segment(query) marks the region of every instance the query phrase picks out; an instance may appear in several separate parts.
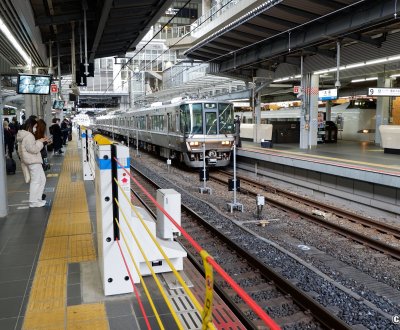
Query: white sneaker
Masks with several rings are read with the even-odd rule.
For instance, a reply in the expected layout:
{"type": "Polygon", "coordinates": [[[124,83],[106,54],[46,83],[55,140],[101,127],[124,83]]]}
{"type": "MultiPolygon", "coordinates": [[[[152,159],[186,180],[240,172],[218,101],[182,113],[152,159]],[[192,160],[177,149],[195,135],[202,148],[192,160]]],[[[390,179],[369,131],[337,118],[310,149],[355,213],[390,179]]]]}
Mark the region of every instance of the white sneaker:
{"type": "Polygon", "coordinates": [[[46,201],[42,201],[38,202],[30,202],[29,205],[30,208],[40,207],[44,207],[46,205],[46,201]]]}

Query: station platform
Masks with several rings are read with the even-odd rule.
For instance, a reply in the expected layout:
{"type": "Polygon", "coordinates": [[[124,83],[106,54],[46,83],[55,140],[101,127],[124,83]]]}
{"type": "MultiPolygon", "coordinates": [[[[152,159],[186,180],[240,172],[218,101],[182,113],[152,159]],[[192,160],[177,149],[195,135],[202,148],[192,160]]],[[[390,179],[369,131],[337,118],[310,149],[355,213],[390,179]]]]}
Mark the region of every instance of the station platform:
{"type": "Polygon", "coordinates": [[[333,197],[338,196],[357,202],[399,214],[400,196],[400,155],[384,153],[383,149],[370,142],[353,142],[338,140],[338,142],[329,144],[319,144],[313,149],[306,150],[300,149],[298,144],[275,144],[270,148],[263,148],[260,143],[255,143],[247,141],[242,141],[242,147],[237,149],[238,167],[257,173],[276,178],[297,185],[301,185],[317,193],[329,195],[333,197]]]}
{"type": "MultiPolygon", "coordinates": [[[[16,174],[7,176],[7,192],[9,215],[0,219],[0,330],[27,329],[148,329],[135,294],[104,296],[96,252],[96,206],[94,181],[83,181],[81,153],[75,141],[70,141],[63,156],[49,156],[51,168],[46,174],[47,179],[45,191],[47,203],[43,208],[28,208],[29,184],[25,183],[16,154],[17,170],[16,174]]],[[[186,329],[201,329],[201,317],[180,287],[171,288],[163,274],[158,274],[159,278],[165,289],[186,329]]],[[[144,278],[165,329],[177,329],[177,325],[156,286],[152,276],[144,278]]],[[[245,329],[219,297],[215,297],[214,324],[218,324],[218,329],[245,329]]],[[[204,300],[205,290],[204,279],[186,258],[184,264],[184,273],[191,285],[193,294],[200,301],[204,300]]],[[[137,284],[137,288],[152,329],[159,329],[158,323],[144,292],[142,284],[137,284]]]]}

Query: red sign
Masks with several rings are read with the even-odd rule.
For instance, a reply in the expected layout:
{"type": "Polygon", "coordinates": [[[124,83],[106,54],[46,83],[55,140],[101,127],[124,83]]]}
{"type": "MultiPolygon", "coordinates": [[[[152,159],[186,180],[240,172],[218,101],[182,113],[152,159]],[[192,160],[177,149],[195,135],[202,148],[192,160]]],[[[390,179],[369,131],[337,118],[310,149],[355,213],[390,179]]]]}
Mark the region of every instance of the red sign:
{"type": "Polygon", "coordinates": [[[57,93],[58,92],[58,88],[56,84],[52,84],[51,87],[51,92],[53,93],[57,93]]]}
{"type": "Polygon", "coordinates": [[[293,93],[295,94],[299,94],[301,86],[293,86],[293,93]]]}

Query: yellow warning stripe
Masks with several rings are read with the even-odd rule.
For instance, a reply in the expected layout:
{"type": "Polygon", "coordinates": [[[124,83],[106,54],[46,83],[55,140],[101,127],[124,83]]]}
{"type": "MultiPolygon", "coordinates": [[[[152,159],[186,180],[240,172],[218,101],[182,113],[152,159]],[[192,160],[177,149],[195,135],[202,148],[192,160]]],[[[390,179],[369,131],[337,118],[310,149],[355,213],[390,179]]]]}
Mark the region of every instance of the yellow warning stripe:
{"type": "Polygon", "coordinates": [[[60,173],[57,187],[38,263],[24,320],[23,329],[96,329],[107,330],[109,327],[104,304],[88,304],[67,307],[67,279],[68,263],[95,260],[96,256],[93,244],[90,221],[83,179],[81,163],[76,142],[72,140],[65,154],[61,173],[60,173]]]}

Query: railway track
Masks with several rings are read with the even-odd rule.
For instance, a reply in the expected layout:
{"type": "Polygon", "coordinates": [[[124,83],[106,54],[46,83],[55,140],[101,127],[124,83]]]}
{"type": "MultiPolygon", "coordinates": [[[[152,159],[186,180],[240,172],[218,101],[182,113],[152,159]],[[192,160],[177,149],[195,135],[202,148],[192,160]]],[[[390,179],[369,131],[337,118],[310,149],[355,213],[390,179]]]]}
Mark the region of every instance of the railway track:
{"type": "MultiPolygon", "coordinates": [[[[260,191],[264,191],[273,195],[277,195],[291,201],[310,207],[314,210],[318,210],[324,213],[333,215],[342,220],[361,225],[363,228],[368,229],[368,234],[362,234],[346,226],[334,222],[300,208],[281,201],[268,195],[264,196],[267,203],[284,211],[294,213],[315,223],[338,233],[338,234],[351,239],[359,243],[391,256],[400,261],[400,230],[393,226],[334,207],[324,204],[308,198],[297,195],[281,189],[270,186],[242,176],[237,176],[241,183],[240,190],[241,193],[250,194],[256,196],[260,191]],[[387,240],[385,241],[374,239],[376,233],[387,235],[387,240]],[[389,244],[387,241],[396,241],[398,244],[389,244]]],[[[229,178],[233,177],[233,173],[225,171],[219,170],[209,174],[210,179],[225,184],[227,184],[229,178]]]]}
{"type": "MultiPolygon", "coordinates": [[[[281,327],[296,328],[315,328],[348,329],[349,326],[316,301],[274,270],[245,249],[228,238],[223,228],[217,228],[209,222],[210,214],[205,210],[193,210],[182,203],[182,227],[203,246],[242,287],[275,319],[281,327]]],[[[247,328],[259,329],[261,322],[241,300],[232,289],[226,286],[220,278],[216,275],[215,286],[217,291],[236,314],[247,328]]],[[[156,208],[142,192],[134,187],[133,190],[136,197],[152,214],[156,214],[156,208]]],[[[189,246],[185,240],[178,238],[182,245],[187,249],[190,260],[202,271],[202,262],[193,249],[189,246]]],[[[155,196],[158,185],[141,175],[134,175],[142,186],[155,196]]],[[[135,169],[131,168],[136,173],[140,173],[135,169]]]]}

